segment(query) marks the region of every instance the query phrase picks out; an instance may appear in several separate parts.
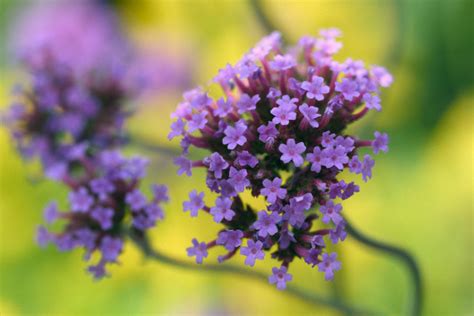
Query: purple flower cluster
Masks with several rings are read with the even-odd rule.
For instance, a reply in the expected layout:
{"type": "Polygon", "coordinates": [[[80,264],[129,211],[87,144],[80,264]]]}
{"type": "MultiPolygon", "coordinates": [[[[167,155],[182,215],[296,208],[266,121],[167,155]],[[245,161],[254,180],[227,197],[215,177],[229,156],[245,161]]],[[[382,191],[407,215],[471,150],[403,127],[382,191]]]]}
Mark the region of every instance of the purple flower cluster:
{"type": "Polygon", "coordinates": [[[140,181],[145,175],[147,160],[140,157],[125,158],[117,151],[103,151],[95,161],[89,161],[89,167],[84,167],[87,171],[80,177],[69,180],[70,191],[68,211],[60,212],[56,202],[52,202],[45,208],[44,217],[47,224],[51,224],[60,218],[67,222],[62,231],[54,233],[49,231],[43,226],[39,226],[37,238],[39,244],[43,246],[50,242],[54,243],[60,251],[67,251],[82,246],[86,252],[84,259],[88,261],[96,250],[101,254],[100,260],[95,264],[89,266],[88,270],[96,278],[101,278],[107,275],[106,265],[110,263],[116,263],[123,248],[124,232],[127,228],[142,232],[155,226],[157,221],[163,218],[163,211],[159,204],[168,200],[166,186],[152,185],[153,197],[149,201],[138,187],[140,181]]]}
{"type": "Polygon", "coordinates": [[[31,85],[16,89],[17,101],[10,109],[5,119],[17,147],[25,159],[39,158],[45,173],[49,178],[63,182],[70,188],[69,201],[66,211],[60,211],[57,202],[50,203],[45,210],[45,222],[50,225],[60,218],[66,222],[61,232],[50,232],[42,225],[38,230],[37,241],[42,245],[52,242],[62,251],[83,247],[86,251],[85,259],[89,260],[94,252],[98,251],[101,255],[98,262],[89,266],[88,270],[98,279],[107,275],[106,265],[117,261],[122,250],[126,231],[130,230],[140,236],[147,230],[154,227],[163,214],[160,204],[168,199],[166,186],[152,185],[153,197],[150,201],[139,189],[140,181],[144,178],[148,161],[141,157],[124,158],[118,150],[125,140],[124,122],[131,111],[127,107],[127,101],[138,96],[142,91],[131,83],[132,78],[143,64],[139,64],[131,52],[113,14],[94,2],[86,0],[79,2],[61,2],[34,6],[19,23],[13,48],[31,76],[31,85]]]}
{"type": "Polygon", "coordinates": [[[169,86],[176,82],[177,86],[179,81],[169,78],[166,84],[156,81],[158,72],[162,73],[171,62],[167,62],[164,54],[150,56],[141,51],[132,49],[128,40],[121,31],[116,16],[104,6],[87,0],[80,1],[44,3],[33,5],[22,15],[13,30],[12,49],[30,75],[30,84],[19,86],[15,89],[16,100],[4,117],[4,121],[9,127],[17,148],[24,158],[39,157],[46,174],[55,179],[61,179],[68,169],[86,156],[93,155],[97,149],[119,145],[126,139],[123,126],[126,118],[133,110],[127,106],[130,99],[135,99],[148,90],[159,91],[159,85],[169,86]]]}
{"type": "Polygon", "coordinates": [[[388,135],[376,132],[374,140],[361,140],[344,132],[349,124],[361,118],[371,109],[380,110],[380,88],[390,86],[393,77],[383,68],[378,66],[365,67],[362,61],[348,59],[343,62],[333,61],[333,56],[343,45],[335,39],[341,34],[337,29],[322,30],[319,38],[303,37],[295,47],[284,48],[278,32],[264,38],[234,66],[227,64],[213,80],[221,86],[225,96],[215,100],[200,88],[184,93],[184,99],[173,115],[176,119],[171,128],[170,139],[181,135],[182,155],[174,160],[181,174],[191,175],[193,166],[207,168],[207,187],[218,196],[214,206],[207,206],[203,200],[204,194],[193,191],[184,206],[194,217],[201,211],[211,214],[214,220],[224,226],[217,239],[208,243],[194,241],[188,252],[199,264],[208,254],[208,249],[221,244],[229,253],[218,258],[221,263],[240,251],[245,258],[245,264],[252,266],[272,249],[271,257],[283,262],[280,268],[275,267],[269,281],[282,290],[293,277],[288,273],[288,266],[297,257],[312,266],[318,266],[328,280],[333,278],[335,271],[341,269],[335,253],[326,253],[327,238],[334,244],[346,238],[345,224],[339,199],[344,200],[360,190],[358,185],[337,179],[344,169],[362,176],[364,182],[371,178],[374,162],[369,154],[359,155],[361,147],[372,147],[374,153],[388,150],[388,135]],[[262,210],[256,210],[242,201],[240,194],[248,189],[255,197],[265,197],[268,206],[262,210]],[[187,157],[191,146],[209,150],[212,154],[201,161],[192,161],[187,157]]]}
{"type": "Polygon", "coordinates": [[[4,120],[9,127],[17,148],[24,158],[39,157],[45,173],[53,179],[60,179],[83,158],[94,154],[98,148],[110,147],[122,143],[124,138],[123,123],[130,110],[126,108],[126,101],[137,93],[129,89],[125,73],[127,69],[125,55],[126,40],[120,34],[114,15],[102,8],[85,1],[81,3],[61,3],[46,5],[37,5],[27,11],[16,27],[17,32],[12,45],[15,52],[30,75],[30,85],[17,85],[15,91],[16,101],[10,108],[4,120]]]}
{"type": "Polygon", "coordinates": [[[32,83],[30,88],[22,88],[18,93],[16,103],[12,105],[5,119],[17,148],[25,159],[39,158],[46,174],[52,179],[62,179],[69,169],[86,157],[93,155],[101,148],[119,145],[124,141],[123,123],[127,115],[126,102],[128,94],[121,84],[121,77],[112,77],[99,81],[91,80],[82,77],[78,78],[70,68],[61,66],[54,60],[50,60],[48,64],[41,68],[31,69],[32,83]]]}
{"type": "Polygon", "coordinates": [[[146,48],[133,46],[121,30],[120,22],[113,10],[109,10],[107,6],[92,0],[82,0],[80,1],[47,1],[32,3],[23,10],[15,20],[10,37],[9,45],[13,54],[32,69],[43,68],[49,64],[51,59],[55,60],[59,65],[67,65],[77,76],[83,76],[92,71],[97,80],[101,80],[102,73],[125,77],[127,88],[142,93],[147,93],[188,86],[191,78],[191,59],[189,55],[177,53],[170,45],[170,41],[164,38],[159,41],[157,48],[150,49],[148,44],[146,48]]]}

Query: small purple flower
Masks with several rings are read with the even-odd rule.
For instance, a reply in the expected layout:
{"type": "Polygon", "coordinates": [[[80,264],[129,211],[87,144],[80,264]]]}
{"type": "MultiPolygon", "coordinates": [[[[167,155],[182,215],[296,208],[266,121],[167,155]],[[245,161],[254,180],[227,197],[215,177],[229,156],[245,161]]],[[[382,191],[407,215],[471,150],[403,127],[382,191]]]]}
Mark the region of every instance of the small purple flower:
{"type": "Polygon", "coordinates": [[[303,209],[293,206],[295,205],[289,204],[291,205],[286,205],[284,208],[284,212],[283,219],[287,221],[291,225],[295,227],[301,227],[303,224],[306,217],[303,209]]]}
{"type": "Polygon", "coordinates": [[[275,99],[281,96],[282,95],[280,90],[272,87],[273,88],[270,88],[268,95],[267,93],[267,98],[271,99],[275,99]]]}
{"type": "Polygon", "coordinates": [[[315,99],[318,101],[322,101],[324,98],[324,94],[325,94],[329,93],[330,89],[329,88],[325,83],[323,78],[318,76],[313,76],[312,80],[311,82],[305,81],[301,84],[302,90],[303,88],[306,92],[307,90],[306,97],[310,99],[315,99]]]}
{"type": "Polygon", "coordinates": [[[290,69],[296,66],[296,61],[294,57],[290,55],[286,54],[288,55],[277,55],[275,56],[273,61],[270,62],[270,67],[274,70],[278,71],[282,71],[290,69]]]}
{"type": "Polygon", "coordinates": [[[314,248],[310,249],[304,258],[305,262],[313,267],[319,263],[320,262],[319,257],[319,256],[321,253],[322,252],[320,248],[314,248]]]}
{"type": "Polygon", "coordinates": [[[140,210],[145,207],[147,202],[146,198],[143,194],[139,189],[135,189],[127,194],[125,200],[126,202],[130,207],[132,211],[136,212],[140,210]]]}
{"type": "Polygon", "coordinates": [[[254,59],[259,60],[264,59],[271,52],[275,50],[278,50],[281,44],[281,34],[275,31],[270,34],[262,38],[251,51],[251,55],[254,59]]]}
{"type": "Polygon", "coordinates": [[[102,253],[102,256],[103,260],[111,262],[117,261],[116,260],[118,256],[121,252],[123,247],[123,241],[119,238],[114,238],[109,236],[105,236],[102,240],[101,242],[100,249],[102,253]]]}
{"type": "Polygon", "coordinates": [[[87,268],[87,271],[92,274],[92,275],[96,280],[104,278],[106,275],[107,277],[107,272],[105,268],[105,264],[101,262],[96,265],[92,265],[87,268]]]}
{"type": "Polygon", "coordinates": [[[114,192],[115,188],[112,182],[105,178],[95,178],[97,179],[93,179],[90,183],[90,187],[93,193],[97,194],[101,200],[106,199],[107,195],[113,192],[114,192]]]}
{"type": "Polygon", "coordinates": [[[348,101],[352,101],[355,98],[359,96],[359,92],[357,90],[357,83],[352,80],[345,78],[343,78],[341,82],[337,82],[335,90],[343,94],[344,98],[348,101]]]}
{"type": "Polygon", "coordinates": [[[340,213],[342,210],[342,206],[339,204],[334,204],[332,200],[330,200],[320,207],[320,211],[323,215],[322,219],[323,223],[324,223],[328,224],[330,220],[337,226],[343,219],[340,213]]]}
{"type": "Polygon", "coordinates": [[[325,247],[325,243],[322,235],[316,235],[311,239],[311,243],[312,247],[325,247]]]}
{"type": "Polygon", "coordinates": [[[160,202],[168,202],[169,200],[168,192],[168,188],[164,185],[151,184],[151,189],[153,193],[153,201],[157,203],[160,202]]]}
{"type": "Polygon", "coordinates": [[[377,131],[374,134],[375,139],[374,140],[372,143],[373,152],[376,154],[380,153],[379,152],[379,151],[388,152],[388,145],[389,139],[387,134],[385,133],[381,133],[377,131]]]}
{"type": "Polygon", "coordinates": [[[214,115],[222,118],[227,116],[228,114],[232,112],[233,108],[233,99],[229,97],[226,101],[224,98],[220,98],[216,101],[217,106],[213,111],[214,115]]]}
{"type": "Polygon", "coordinates": [[[265,255],[263,251],[262,250],[263,246],[262,242],[257,240],[256,243],[253,239],[248,239],[247,242],[247,246],[240,249],[240,254],[246,256],[245,263],[245,264],[253,267],[257,259],[262,260],[264,259],[265,255]]]}
{"type": "Polygon", "coordinates": [[[281,178],[276,177],[272,180],[266,179],[263,180],[263,187],[260,192],[262,195],[266,196],[267,201],[270,203],[275,203],[277,199],[281,199],[285,198],[287,191],[286,189],[280,187],[282,182],[281,178]]]}
{"type": "Polygon", "coordinates": [[[112,220],[114,213],[113,209],[101,207],[97,207],[93,209],[91,213],[91,217],[97,221],[100,225],[103,230],[107,230],[111,228],[112,226],[112,220]]]}
{"type": "Polygon", "coordinates": [[[278,230],[277,225],[280,221],[281,219],[278,213],[272,212],[274,213],[269,214],[265,211],[261,211],[257,213],[258,217],[258,219],[253,225],[254,229],[258,230],[258,235],[261,237],[272,236],[277,233],[278,230]]]}
{"type": "Polygon", "coordinates": [[[388,87],[392,84],[393,80],[393,77],[384,67],[376,66],[371,68],[371,73],[375,78],[378,84],[383,87],[388,87]]]}
{"type": "Polygon", "coordinates": [[[224,130],[224,134],[226,135],[223,139],[223,144],[226,145],[229,150],[231,150],[235,149],[238,145],[242,146],[246,143],[247,139],[244,135],[244,134],[247,129],[245,122],[241,120],[236,123],[234,127],[230,126],[229,126],[224,130]]]}
{"type": "Polygon", "coordinates": [[[321,138],[321,145],[325,148],[332,147],[334,146],[335,138],[336,135],[327,131],[325,132],[324,132],[321,138]]]}
{"type": "Polygon", "coordinates": [[[311,163],[311,171],[317,172],[318,174],[321,170],[322,165],[323,167],[323,161],[325,158],[324,154],[323,156],[323,151],[317,146],[315,146],[312,153],[307,154],[306,157],[307,161],[311,163]]]}
{"type": "Polygon", "coordinates": [[[297,196],[294,197],[290,199],[290,206],[300,211],[305,211],[310,209],[313,201],[313,195],[310,193],[305,193],[305,194],[297,196]]]}
{"type": "Polygon", "coordinates": [[[381,101],[379,96],[377,95],[373,95],[369,93],[367,93],[363,95],[363,100],[365,103],[367,108],[370,109],[374,109],[377,111],[381,111],[381,107],[380,103],[381,101]]]}
{"type": "Polygon", "coordinates": [[[239,61],[235,68],[239,75],[241,79],[245,79],[250,77],[254,75],[259,69],[259,67],[247,56],[246,56],[240,61],[239,61]]]}
{"type": "Polygon", "coordinates": [[[341,222],[340,224],[336,226],[336,228],[329,231],[330,238],[333,244],[335,244],[339,242],[340,241],[344,241],[347,236],[347,234],[344,228],[345,228],[344,222],[341,222]]]}
{"type": "Polygon", "coordinates": [[[218,238],[216,242],[219,245],[224,245],[225,248],[229,251],[233,251],[233,250],[241,245],[243,236],[243,232],[239,230],[226,230],[219,233],[218,238]]]}
{"type": "Polygon", "coordinates": [[[176,157],[173,161],[175,165],[179,166],[178,172],[178,175],[182,175],[184,172],[187,176],[191,176],[192,174],[192,163],[190,160],[183,156],[178,156],[180,157],[176,157]]]}
{"type": "Polygon", "coordinates": [[[204,207],[205,205],[203,200],[204,196],[204,192],[200,192],[199,195],[196,190],[193,190],[189,195],[190,200],[188,201],[183,202],[183,209],[184,211],[188,211],[189,209],[191,217],[195,217],[198,215],[198,211],[204,207]]]}
{"type": "Polygon", "coordinates": [[[37,244],[41,247],[44,247],[51,241],[53,237],[44,226],[39,226],[37,230],[36,239],[37,244]]]}
{"type": "Polygon", "coordinates": [[[79,245],[82,245],[88,252],[87,254],[86,252],[86,257],[87,257],[91,250],[92,252],[96,246],[96,242],[98,235],[99,234],[90,229],[86,227],[87,228],[82,228],[75,230],[73,234],[75,239],[79,245]]]}
{"type": "Polygon", "coordinates": [[[187,248],[187,255],[190,257],[196,256],[196,263],[201,264],[202,264],[204,258],[208,257],[207,246],[205,242],[203,242],[199,243],[197,239],[194,238],[192,241],[193,245],[192,247],[187,248]]]}
{"type": "Polygon", "coordinates": [[[239,192],[243,192],[247,186],[248,187],[250,185],[250,181],[247,178],[247,170],[243,169],[242,170],[238,170],[233,167],[231,167],[229,173],[229,182],[235,189],[235,191],[239,192]]]}
{"type": "Polygon", "coordinates": [[[248,166],[252,168],[254,168],[258,163],[258,159],[247,151],[242,151],[237,154],[237,157],[236,162],[242,167],[248,166]]]}
{"type": "Polygon", "coordinates": [[[295,104],[298,100],[296,97],[291,99],[287,94],[277,101],[277,103],[279,106],[272,109],[271,113],[274,117],[272,121],[275,124],[288,125],[290,120],[291,121],[296,119],[296,113],[295,111],[297,107],[295,104]]]}
{"type": "Polygon", "coordinates": [[[357,155],[354,155],[349,162],[349,168],[350,172],[355,173],[357,174],[361,172],[362,169],[362,165],[357,155]]]}
{"type": "Polygon", "coordinates": [[[69,197],[69,201],[71,205],[71,210],[74,212],[88,212],[91,207],[94,203],[94,199],[89,194],[86,188],[82,187],[77,190],[78,191],[72,192],[70,192],[69,197]]]}
{"type": "Polygon", "coordinates": [[[274,122],[269,122],[268,125],[263,125],[259,126],[257,130],[259,133],[259,140],[265,143],[269,143],[272,144],[275,140],[278,135],[278,131],[275,126],[274,122]]]}
{"type": "Polygon", "coordinates": [[[357,185],[353,182],[352,182],[348,184],[347,185],[342,191],[342,193],[340,197],[344,200],[349,198],[355,193],[360,191],[359,186],[357,185]]]}
{"type": "Polygon", "coordinates": [[[234,69],[230,64],[226,64],[225,68],[219,69],[218,74],[214,79],[215,82],[225,84],[230,82],[233,78],[235,74],[235,70],[234,69]]]}
{"type": "Polygon", "coordinates": [[[334,146],[342,146],[344,149],[346,153],[350,153],[355,148],[354,145],[354,140],[350,137],[337,136],[333,142],[334,146]]]}
{"type": "Polygon", "coordinates": [[[242,94],[239,100],[238,102],[237,100],[238,113],[241,114],[248,112],[249,112],[256,109],[256,105],[260,99],[260,95],[255,95],[251,97],[250,96],[246,94],[242,94]]]}
{"type": "Polygon", "coordinates": [[[318,265],[318,270],[321,272],[325,272],[325,279],[328,280],[332,280],[334,276],[334,271],[340,270],[341,268],[341,264],[340,262],[336,260],[337,255],[336,253],[332,253],[328,255],[329,254],[325,253],[322,256],[322,260],[318,265]]]}
{"type": "Polygon", "coordinates": [[[316,120],[317,118],[321,116],[318,112],[318,108],[313,106],[309,106],[305,103],[301,105],[300,104],[299,109],[300,112],[303,116],[303,122],[305,122],[314,128],[318,128],[319,124],[316,120]]]}
{"type": "Polygon", "coordinates": [[[341,180],[341,181],[331,184],[329,188],[329,195],[330,199],[336,199],[337,197],[341,197],[342,195],[343,190],[347,187],[347,185],[344,180],[341,180]]]}
{"type": "Polygon", "coordinates": [[[213,215],[214,219],[215,222],[219,223],[224,219],[228,221],[232,220],[233,216],[234,218],[235,213],[231,208],[232,204],[232,200],[229,198],[224,197],[220,197],[216,199],[216,205],[210,209],[210,214],[213,215]]]}
{"type": "Polygon", "coordinates": [[[171,140],[175,137],[183,135],[185,132],[185,128],[186,124],[183,120],[179,119],[178,120],[172,123],[171,126],[171,131],[168,135],[168,139],[171,140]]]}
{"type": "Polygon", "coordinates": [[[278,289],[282,290],[286,289],[286,283],[292,280],[292,275],[288,273],[287,272],[287,267],[283,266],[280,269],[276,267],[272,267],[272,274],[269,278],[269,282],[272,284],[276,284],[278,289]]]}
{"type": "Polygon", "coordinates": [[[342,32],[337,28],[329,28],[325,29],[321,29],[319,32],[320,35],[326,38],[336,38],[341,36],[342,34],[342,32]]]}
{"type": "Polygon", "coordinates": [[[222,176],[222,171],[228,168],[230,166],[229,165],[223,158],[220,154],[215,152],[208,158],[209,167],[209,171],[210,171],[214,172],[214,176],[219,180],[222,176]]]}
{"type": "Polygon", "coordinates": [[[326,148],[323,150],[323,154],[324,158],[323,161],[323,165],[328,168],[335,167],[340,170],[344,170],[344,164],[348,163],[349,159],[346,154],[345,148],[341,146],[337,146],[336,148],[326,148]]]}
{"type": "Polygon", "coordinates": [[[123,169],[122,175],[120,178],[124,180],[130,179],[134,179],[143,178],[146,174],[146,169],[149,163],[149,160],[139,156],[136,156],[126,160],[122,167],[123,169]]]}
{"type": "Polygon", "coordinates": [[[298,167],[302,165],[304,161],[303,157],[301,155],[306,149],[306,148],[303,142],[296,143],[294,139],[288,139],[287,143],[285,144],[280,144],[278,148],[282,155],[280,159],[285,163],[289,163],[292,160],[296,167],[298,167]]]}
{"type": "Polygon", "coordinates": [[[46,222],[46,223],[51,224],[56,221],[59,216],[59,212],[57,202],[53,201],[54,202],[49,203],[44,210],[44,218],[46,222]]]}
{"type": "Polygon", "coordinates": [[[300,96],[304,95],[305,91],[301,88],[301,82],[298,80],[292,77],[291,76],[288,80],[287,85],[288,85],[288,89],[298,96],[300,96]]]}
{"type": "Polygon", "coordinates": [[[191,133],[197,130],[203,129],[206,125],[207,121],[206,116],[207,116],[207,112],[203,111],[205,112],[199,112],[192,115],[191,119],[188,123],[188,131],[191,133]]]}
{"type": "Polygon", "coordinates": [[[52,239],[55,243],[58,248],[58,250],[63,252],[72,250],[72,249],[77,245],[71,233],[65,233],[52,239]]]}
{"type": "Polygon", "coordinates": [[[361,171],[363,179],[366,183],[368,180],[368,179],[372,177],[372,169],[375,163],[373,159],[372,159],[370,155],[365,155],[362,164],[361,171]]]}

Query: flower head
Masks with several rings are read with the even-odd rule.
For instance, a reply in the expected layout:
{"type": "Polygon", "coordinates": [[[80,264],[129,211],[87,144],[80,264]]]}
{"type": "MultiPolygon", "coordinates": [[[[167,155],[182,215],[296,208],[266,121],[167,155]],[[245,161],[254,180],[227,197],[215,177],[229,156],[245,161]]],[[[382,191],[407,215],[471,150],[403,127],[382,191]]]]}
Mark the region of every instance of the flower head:
{"type": "Polygon", "coordinates": [[[136,230],[142,233],[155,226],[157,221],[163,218],[163,214],[160,204],[168,199],[164,186],[152,185],[153,196],[149,201],[138,187],[141,179],[145,176],[145,172],[136,172],[137,168],[138,157],[126,158],[116,151],[103,151],[95,160],[83,161],[88,170],[83,177],[75,178],[70,177],[66,182],[71,188],[67,211],[60,211],[56,203],[49,204],[45,213],[45,219],[47,223],[52,223],[56,219],[64,219],[67,223],[61,232],[52,232],[41,226],[38,230],[38,244],[54,243],[60,251],[66,251],[81,247],[85,249],[85,259],[90,261],[92,253],[97,252],[101,254],[99,262],[88,267],[88,271],[96,278],[101,278],[107,275],[106,270],[106,264],[116,263],[122,251],[125,236],[123,232],[125,228],[136,230]],[[104,187],[104,182],[114,190],[97,189],[104,187]]]}
{"type": "Polygon", "coordinates": [[[245,264],[252,266],[270,250],[274,259],[282,262],[281,268],[275,268],[269,280],[282,290],[291,277],[286,271],[293,260],[300,258],[313,267],[317,265],[329,280],[340,267],[333,255],[328,256],[326,248],[330,242],[336,243],[344,240],[346,236],[341,204],[335,201],[348,199],[360,189],[354,182],[346,183],[338,178],[345,169],[361,175],[364,181],[372,176],[373,161],[368,154],[359,152],[372,145],[374,152],[386,151],[387,141],[384,134],[376,134],[376,140],[361,140],[357,136],[346,134],[346,126],[363,117],[368,109],[380,107],[380,90],[390,84],[393,78],[379,66],[366,67],[362,61],[349,59],[339,64],[332,56],[343,46],[337,40],[341,33],[335,29],[322,30],[320,38],[304,37],[296,47],[285,48],[277,32],[264,38],[237,63],[221,69],[214,81],[222,87],[225,97],[194,103],[191,95],[208,95],[202,90],[194,90],[184,94],[184,101],[178,107],[174,115],[179,129],[184,141],[182,160],[194,148],[207,149],[210,155],[201,161],[190,162],[181,171],[194,167],[207,168],[206,184],[212,192],[218,194],[216,205],[210,208],[199,205],[224,227],[215,241],[210,241],[206,246],[206,251],[216,245],[223,246],[229,253],[219,257],[219,262],[227,260],[238,253],[246,257],[245,264]],[[242,191],[250,192],[255,197],[265,197],[266,207],[257,211],[242,198],[242,191]],[[192,118],[195,113],[206,113],[206,124],[198,131],[193,132],[192,118]]]}

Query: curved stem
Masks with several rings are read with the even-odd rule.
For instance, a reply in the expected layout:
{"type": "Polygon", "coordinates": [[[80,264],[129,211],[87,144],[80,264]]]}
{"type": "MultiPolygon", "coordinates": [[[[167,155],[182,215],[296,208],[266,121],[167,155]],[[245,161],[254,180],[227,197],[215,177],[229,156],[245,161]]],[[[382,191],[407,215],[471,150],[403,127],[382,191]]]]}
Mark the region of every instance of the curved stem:
{"type": "MultiPolygon", "coordinates": [[[[276,26],[268,16],[265,12],[261,0],[250,0],[249,2],[252,10],[256,15],[258,20],[261,24],[265,32],[270,33],[279,29],[276,26]]],[[[282,36],[283,38],[283,33],[282,36]]]]}
{"type": "Polygon", "coordinates": [[[346,221],[346,229],[347,233],[366,246],[376,249],[398,258],[406,265],[409,270],[412,281],[414,286],[413,291],[413,302],[410,311],[410,315],[416,316],[421,314],[423,299],[423,293],[421,273],[420,269],[415,259],[410,253],[403,249],[377,240],[364,234],[357,229],[345,219],[346,221]]]}
{"type": "MultiPolygon", "coordinates": [[[[226,264],[213,264],[199,265],[179,259],[171,257],[157,250],[152,248],[145,236],[140,235],[140,236],[133,232],[130,232],[130,237],[146,256],[164,264],[179,268],[214,273],[225,273],[234,274],[249,278],[258,280],[268,284],[268,276],[263,273],[258,271],[245,269],[240,267],[226,264]]],[[[299,289],[290,285],[285,291],[285,292],[309,304],[320,306],[327,306],[347,315],[374,315],[375,313],[351,307],[339,301],[317,295],[304,290],[299,289]]]]}
{"type": "Polygon", "coordinates": [[[150,151],[156,152],[170,157],[178,157],[181,153],[180,149],[175,147],[157,144],[137,135],[130,136],[127,138],[126,143],[132,146],[136,146],[145,150],[150,151]]]}

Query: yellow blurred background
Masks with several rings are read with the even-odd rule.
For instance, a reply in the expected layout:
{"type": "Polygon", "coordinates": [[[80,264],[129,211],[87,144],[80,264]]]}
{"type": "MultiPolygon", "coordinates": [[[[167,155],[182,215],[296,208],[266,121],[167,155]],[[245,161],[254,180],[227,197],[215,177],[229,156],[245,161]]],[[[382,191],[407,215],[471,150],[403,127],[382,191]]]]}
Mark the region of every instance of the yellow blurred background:
{"type": "MultiPolygon", "coordinates": [[[[384,65],[394,74],[395,82],[382,96],[383,112],[370,115],[352,128],[358,135],[370,135],[374,129],[388,131],[391,137],[391,148],[388,154],[377,157],[373,180],[361,185],[361,192],[344,203],[345,214],[359,229],[376,238],[406,248],[416,257],[422,269],[425,294],[424,315],[473,315],[473,123],[474,86],[473,81],[473,1],[445,0],[339,0],[297,1],[263,1],[263,9],[290,41],[296,42],[301,35],[316,35],[319,28],[335,26],[342,30],[344,47],[338,57],[339,61],[349,56],[374,64],[384,65]]],[[[61,254],[52,247],[42,250],[34,243],[35,228],[42,220],[42,207],[53,197],[65,203],[68,194],[61,185],[48,181],[32,181],[38,166],[26,165],[15,151],[5,128],[0,128],[0,315],[133,315],[137,314],[190,315],[332,315],[336,313],[323,306],[317,307],[304,303],[260,282],[236,276],[182,270],[148,260],[129,242],[121,258],[121,265],[111,268],[112,277],[96,283],[85,273],[81,250],[61,254]]],[[[235,62],[266,33],[247,1],[121,0],[113,3],[128,34],[139,44],[152,46],[157,38],[167,37],[176,51],[185,50],[192,58],[195,84],[205,86],[226,62],[235,62]]],[[[412,288],[405,267],[398,261],[367,248],[348,237],[337,249],[343,261],[343,269],[336,275],[335,285],[325,281],[319,272],[302,263],[292,265],[295,286],[328,297],[336,293],[344,301],[389,315],[401,315],[407,313],[407,295],[412,288]]],[[[152,233],[152,243],[159,249],[186,260],[185,249],[193,237],[203,240],[212,240],[220,227],[207,217],[192,218],[182,212],[181,204],[192,189],[205,190],[205,174],[201,171],[193,172],[192,178],[178,177],[171,156],[131,146],[126,151],[146,154],[152,161],[147,181],[169,184],[171,201],[165,208],[166,217],[152,233]]],[[[131,134],[157,144],[177,148],[179,143],[167,141],[169,115],[180,100],[181,91],[175,90],[146,101],[128,124],[131,134]]],[[[10,88],[18,77],[19,69],[10,63],[6,51],[2,48],[0,68],[0,102],[2,110],[11,102],[10,88]]],[[[14,16],[32,1],[0,0],[1,42],[4,48],[14,16]]],[[[268,273],[273,263],[266,260],[255,268],[268,273]]],[[[243,266],[243,259],[237,255],[231,263],[243,266]]],[[[218,254],[211,252],[208,262],[216,260],[218,254]]]]}

